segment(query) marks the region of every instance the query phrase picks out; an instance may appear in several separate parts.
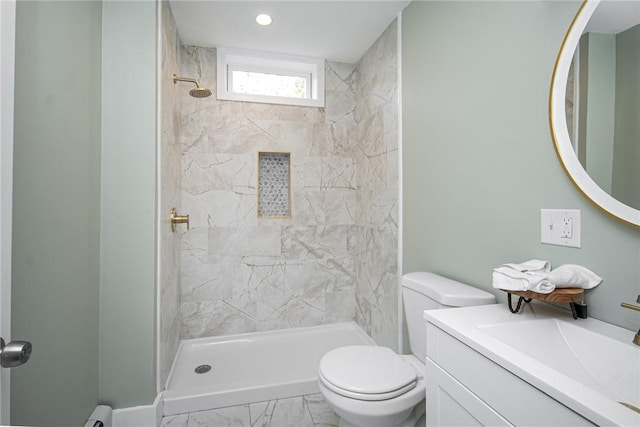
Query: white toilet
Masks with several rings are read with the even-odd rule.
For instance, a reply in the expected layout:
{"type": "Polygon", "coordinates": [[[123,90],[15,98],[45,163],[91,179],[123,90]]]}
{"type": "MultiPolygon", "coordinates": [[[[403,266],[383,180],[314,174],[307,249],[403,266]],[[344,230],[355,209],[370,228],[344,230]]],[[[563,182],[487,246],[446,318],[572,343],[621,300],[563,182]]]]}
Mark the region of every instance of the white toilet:
{"type": "Polygon", "coordinates": [[[404,275],[402,279],[403,298],[412,355],[398,355],[386,347],[367,345],[341,347],[329,352],[321,359],[319,367],[319,388],[327,402],[340,417],[340,427],[415,427],[419,422],[424,426],[425,390],[425,379],[426,329],[423,310],[478,305],[495,303],[495,297],[488,292],[427,272],[415,272],[404,275]]]}

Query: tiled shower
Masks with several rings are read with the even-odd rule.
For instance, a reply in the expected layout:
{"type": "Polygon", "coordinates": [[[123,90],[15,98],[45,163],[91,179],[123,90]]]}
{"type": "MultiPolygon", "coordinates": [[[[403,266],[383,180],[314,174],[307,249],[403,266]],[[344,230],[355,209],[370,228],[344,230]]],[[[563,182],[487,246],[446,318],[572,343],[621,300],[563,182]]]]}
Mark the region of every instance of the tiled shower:
{"type": "Polygon", "coordinates": [[[172,84],[172,73],[199,79],[203,87],[216,88],[216,49],[181,45],[168,3],[162,9],[161,132],[161,213],[175,207],[179,213],[190,215],[190,229],[161,230],[160,300],[159,327],[160,343],[159,380],[165,382],[179,340],[355,320],[378,343],[396,349],[398,338],[397,260],[398,248],[398,116],[397,23],[392,23],[357,64],[325,62],[326,104],[324,108],[290,106],[216,100],[215,95],[202,99],[191,98],[183,86],[172,84]],[[290,163],[290,217],[267,218],[258,216],[258,152],[288,153],[290,163]]]}

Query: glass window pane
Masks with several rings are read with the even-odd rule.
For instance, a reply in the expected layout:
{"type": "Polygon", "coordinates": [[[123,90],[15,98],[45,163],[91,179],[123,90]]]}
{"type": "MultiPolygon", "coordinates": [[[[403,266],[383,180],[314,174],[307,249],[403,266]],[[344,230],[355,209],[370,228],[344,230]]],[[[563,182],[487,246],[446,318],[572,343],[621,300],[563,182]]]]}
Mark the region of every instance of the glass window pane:
{"type": "Polygon", "coordinates": [[[308,81],[311,76],[299,76],[272,74],[246,71],[232,70],[232,92],[245,94],[275,96],[294,98],[309,98],[308,81]]]}

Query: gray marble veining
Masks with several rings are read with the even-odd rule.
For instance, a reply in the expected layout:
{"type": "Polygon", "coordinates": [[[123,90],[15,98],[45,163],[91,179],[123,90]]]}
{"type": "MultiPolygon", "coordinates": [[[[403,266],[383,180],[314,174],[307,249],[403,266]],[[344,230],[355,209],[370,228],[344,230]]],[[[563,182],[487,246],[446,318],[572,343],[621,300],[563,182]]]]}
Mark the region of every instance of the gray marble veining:
{"type": "MultiPolygon", "coordinates": [[[[352,157],[352,139],[355,134],[355,72],[354,65],[327,63],[327,107],[316,108],[220,101],[212,97],[195,101],[182,93],[181,137],[182,145],[182,209],[190,214],[192,229],[183,234],[181,310],[183,338],[322,324],[355,319],[355,266],[352,248],[357,205],[355,162],[352,157]],[[260,219],[257,214],[257,181],[258,151],[281,151],[291,153],[291,219],[260,219]]],[[[216,87],[215,49],[188,46],[182,48],[182,74],[197,78],[207,87],[216,87]]]]}
{"type": "Polygon", "coordinates": [[[203,426],[210,427],[337,427],[339,423],[339,418],[330,408],[320,393],[290,398],[259,402],[236,406],[164,417],[159,427],[199,427],[203,426]]]}
{"type": "Polygon", "coordinates": [[[357,199],[356,234],[356,320],[378,344],[397,349],[398,335],[398,200],[398,117],[397,21],[394,21],[385,31],[357,64],[358,76],[358,88],[356,92],[356,106],[354,113],[357,124],[357,147],[355,151],[357,199]]]}
{"type": "Polygon", "coordinates": [[[169,225],[168,218],[171,208],[181,209],[182,152],[179,136],[180,121],[179,112],[179,99],[171,77],[179,66],[180,43],[172,13],[166,1],[161,4],[162,26],[162,39],[161,68],[160,72],[162,104],[161,109],[160,163],[160,193],[158,204],[163,219],[159,237],[160,257],[158,261],[159,275],[159,343],[158,347],[159,357],[159,383],[164,385],[177,349],[181,331],[180,300],[181,261],[180,254],[180,237],[178,233],[172,233],[169,225]]]}
{"type": "MultiPolygon", "coordinates": [[[[397,316],[398,176],[397,23],[393,22],[357,64],[325,62],[326,107],[316,108],[216,100],[216,96],[195,100],[185,91],[178,92],[180,141],[182,154],[181,199],[183,211],[190,214],[192,228],[182,235],[182,262],[180,301],[181,337],[188,338],[310,325],[355,319],[380,344],[396,348],[398,323],[397,316]],[[258,217],[258,151],[278,151],[291,153],[291,218],[263,219],[258,217]]],[[[187,46],[180,49],[180,73],[200,80],[203,87],[216,88],[216,50],[211,48],[187,46]]]]}

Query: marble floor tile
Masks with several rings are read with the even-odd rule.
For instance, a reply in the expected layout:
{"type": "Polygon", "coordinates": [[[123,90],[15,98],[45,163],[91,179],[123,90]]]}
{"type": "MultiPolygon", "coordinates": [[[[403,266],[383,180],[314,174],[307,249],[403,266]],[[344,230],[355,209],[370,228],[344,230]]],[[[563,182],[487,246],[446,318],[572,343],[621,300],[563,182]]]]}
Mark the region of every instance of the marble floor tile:
{"type": "Polygon", "coordinates": [[[222,408],[206,411],[196,412],[189,414],[188,422],[186,427],[248,427],[250,422],[248,405],[241,405],[232,407],[222,408]]]}
{"type": "Polygon", "coordinates": [[[311,395],[307,395],[303,396],[304,405],[309,413],[313,422],[313,427],[338,427],[340,420],[337,414],[330,408],[321,394],[315,394],[311,395]]]}
{"type": "Polygon", "coordinates": [[[187,425],[189,414],[180,414],[176,415],[163,417],[161,422],[160,427],[187,427],[187,425]]]}
{"type": "Polygon", "coordinates": [[[339,418],[328,405],[321,394],[315,394],[283,399],[253,403],[230,407],[163,417],[160,427],[337,427],[339,423],[339,418]]]}

